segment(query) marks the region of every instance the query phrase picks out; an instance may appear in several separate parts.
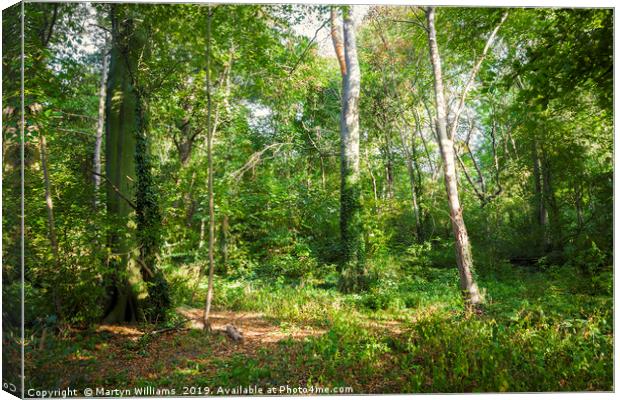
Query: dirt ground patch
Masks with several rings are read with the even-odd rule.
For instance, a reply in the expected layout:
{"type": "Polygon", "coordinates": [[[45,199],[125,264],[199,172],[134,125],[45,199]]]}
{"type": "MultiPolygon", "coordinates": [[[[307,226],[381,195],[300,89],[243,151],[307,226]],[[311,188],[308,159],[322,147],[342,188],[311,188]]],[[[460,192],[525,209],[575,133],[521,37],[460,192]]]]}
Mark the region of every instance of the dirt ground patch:
{"type": "MultiPolygon", "coordinates": [[[[326,332],[324,329],[319,329],[312,327],[286,327],[278,326],[268,321],[263,313],[247,312],[221,311],[211,312],[210,318],[212,329],[217,333],[224,333],[227,325],[234,325],[240,332],[243,336],[243,342],[239,344],[242,347],[251,347],[261,344],[275,343],[281,340],[289,338],[298,340],[311,336],[318,336],[326,332]]],[[[191,320],[187,325],[193,329],[203,329],[203,323],[202,319],[203,313],[202,309],[179,307],[176,312],[191,320]]]]}
{"type": "MultiPolygon", "coordinates": [[[[302,327],[284,324],[280,325],[268,320],[262,313],[248,312],[216,311],[211,314],[212,333],[202,332],[202,309],[184,308],[176,309],[179,314],[191,320],[184,327],[150,335],[138,326],[112,325],[99,325],[93,330],[71,332],[65,340],[64,349],[73,345],[76,350],[51,359],[31,370],[32,374],[43,374],[50,385],[81,387],[81,383],[96,382],[108,385],[135,384],[144,380],[164,381],[173,374],[194,374],[197,370],[203,377],[217,373],[217,364],[238,356],[255,357],[259,351],[275,351],[280,341],[288,339],[300,341],[307,337],[318,336],[326,331],[312,327],[302,327]],[[232,324],[243,334],[243,342],[234,342],[225,333],[225,326],[232,324]],[[60,369],[64,374],[57,374],[60,369]]],[[[31,354],[33,362],[37,358],[35,354],[31,354]]]]}

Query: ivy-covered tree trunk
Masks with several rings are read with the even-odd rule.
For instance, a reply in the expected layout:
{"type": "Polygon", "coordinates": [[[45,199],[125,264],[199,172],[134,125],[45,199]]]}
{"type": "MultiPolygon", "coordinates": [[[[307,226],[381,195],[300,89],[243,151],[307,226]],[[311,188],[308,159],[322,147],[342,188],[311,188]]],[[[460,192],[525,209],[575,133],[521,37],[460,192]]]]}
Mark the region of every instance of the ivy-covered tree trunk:
{"type": "Polygon", "coordinates": [[[147,285],[148,297],[147,317],[152,321],[162,321],[170,304],[167,284],[156,264],[160,243],[161,220],[155,187],[152,176],[147,133],[147,117],[144,94],[137,81],[138,63],[146,44],[146,35],[135,27],[135,21],[126,9],[112,4],[111,13],[113,43],[111,52],[106,107],[106,148],[107,206],[108,214],[117,217],[118,228],[112,231],[109,238],[112,255],[110,259],[113,285],[112,302],[104,320],[108,323],[136,321],[144,316],[138,304],[136,295],[129,285],[127,277],[131,256],[135,256],[143,279],[147,285]],[[136,232],[127,223],[133,208],[136,215],[136,232]],[[135,204],[130,200],[135,198],[135,204]]]}
{"type": "Polygon", "coordinates": [[[436,107],[436,128],[437,138],[444,166],[444,176],[449,206],[451,222],[455,241],[457,266],[459,270],[461,288],[467,307],[475,306],[481,303],[482,299],[472,273],[473,267],[473,262],[468,235],[463,216],[458,193],[453,140],[447,133],[447,117],[440,57],[436,38],[435,19],[435,10],[431,6],[427,11],[428,31],[430,55],[434,78],[435,103],[436,107]]]}
{"type": "Polygon", "coordinates": [[[357,54],[355,30],[351,7],[344,7],[343,12],[343,39],[341,35],[335,7],[331,10],[332,38],[337,56],[341,66],[342,80],[342,106],[340,118],[341,152],[341,205],[340,222],[342,259],[340,284],[341,290],[346,292],[364,290],[367,285],[366,279],[365,252],[361,214],[361,186],[359,160],[359,117],[360,71],[357,54]]]}
{"type": "Polygon", "coordinates": [[[131,34],[133,29],[119,14],[118,6],[112,4],[110,15],[112,23],[112,43],[107,88],[106,107],[105,168],[108,184],[106,188],[108,215],[114,218],[117,223],[117,229],[111,229],[108,240],[112,254],[109,261],[112,284],[112,299],[103,322],[110,323],[134,322],[142,317],[138,309],[137,296],[132,290],[129,284],[127,274],[131,254],[134,248],[135,234],[126,223],[135,207],[129,200],[135,197],[134,184],[135,180],[136,120],[137,97],[134,92],[128,67],[136,65],[136,53],[129,50],[138,46],[137,37],[131,34]],[[125,51],[130,62],[125,59],[125,51]]]}
{"type": "Polygon", "coordinates": [[[171,303],[169,296],[168,285],[162,272],[157,266],[157,259],[161,243],[161,231],[162,221],[156,188],[151,171],[152,167],[146,124],[147,120],[144,109],[144,102],[139,95],[136,104],[136,142],[135,161],[137,182],[136,199],[137,236],[140,251],[138,262],[139,261],[142,278],[146,282],[149,302],[146,310],[147,318],[153,322],[163,322],[166,318],[166,312],[171,303]]]}

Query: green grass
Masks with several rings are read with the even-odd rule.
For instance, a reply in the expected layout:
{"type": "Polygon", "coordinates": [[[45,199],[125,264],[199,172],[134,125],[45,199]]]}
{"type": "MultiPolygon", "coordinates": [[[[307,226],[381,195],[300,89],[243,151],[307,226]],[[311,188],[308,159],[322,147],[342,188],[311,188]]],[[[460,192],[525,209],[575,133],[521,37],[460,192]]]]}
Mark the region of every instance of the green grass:
{"type": "MultiPolygon", "coordinates": [[[[327,284],[322,287],[260,280],[232,281],[217,279],[216,284],[215,307],[228,310],[261,312],[276,326],[287,332],[306,325],[320,328],[326,333],[297,340],[290,338],[250,354],[237,353],[226,356],[214,356],[211,350],[222,346],[223,337],[208,337],[196,330],[167,337],[179,354],[165,360],[152,360],[151,339],[119,344],[123,358],[131,362],[153,364],[148,377],[131,378],[122,371],[106,371],[97,378],[100,383],[120,387],[135,383],[180,388],[184,385],[202,385],[232,387],[240,385],[322,387],[349,386],[357,393],[386,393],[613,390],[613,304],[610,294],[594,294],[576,270],[566,267],[534,272],[504,265],[479,274],[478,280],[486,296],[485,312],[479,316],[465,315],[459,293],[457,272],[451,269],[411,268],[397,279],[388,273],[380,277],[367,293],[343,295],[327,284]]],[[[105,353],[108,336],[86,332],[68,340],[50,340],[45,351],[37,353],[29,369],[33,385],[41,387],[58,384],[58,374],[42,367],[52,360],[72,357],[71,366],[92,368],[105,353]]],[[[71,376],[73,384],[88,384],[77,369],[71,376]]],[[[198,306],[205,293],[201,283],[195,296],[198,306]]]]}
{"type": "MultiPolygon", "coordinates": [[[[534,272],[506,265],[479,276],[480,286],[484,288],[487,301],[483,316],[465,316],[458,290],[458,276],[455,270],[426,268],[400,280],[378,282],[367,294],[343,295],[332,289],[304,288],[253,282],[246,284],[220,282],[219,306],[229,309],[260,311],[278,320],[298,324],[314,324],[330,328],[325,335],[304,342],[285,345],[278,356],[287,360],[286,365],[294,365],[298,375],[309,381],[324,385],[347,383],[365,391],[371,381],[376,392],[478,392],[523,391],[613,390],[613,303],[609,294],[594,295],[584,288],[584,278],[574,269],[566,267],[534,272]],[[401,323],[399,333],[370,327],[366,322],[392,320],[401,323]]],[[[285,380],[291,369],[272,371],[277,380],[285,380]]]]}

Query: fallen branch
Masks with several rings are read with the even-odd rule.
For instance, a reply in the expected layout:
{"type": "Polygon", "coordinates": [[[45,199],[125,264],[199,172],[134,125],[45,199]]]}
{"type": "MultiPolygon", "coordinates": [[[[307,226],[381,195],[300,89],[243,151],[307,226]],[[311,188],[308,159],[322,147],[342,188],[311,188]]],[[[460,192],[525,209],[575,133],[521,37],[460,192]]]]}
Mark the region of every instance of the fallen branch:
{"type": "Polygon", "coordinates": [[[190,321],[197,319],[198,318],[187,318],[170,327],[164,328],[145,333],[143,336],[146,335],[155,335],[171,331],[178,330],[189,330],[189,328],[183,327],[184,324],[190,321]]]}
{"type": "Polygon", "coordinates": [[[238,342],[243,342],[243,337],[241,333],[232,325],[226,325],[225,331],[226,333],[233,341],[238,342]]]}

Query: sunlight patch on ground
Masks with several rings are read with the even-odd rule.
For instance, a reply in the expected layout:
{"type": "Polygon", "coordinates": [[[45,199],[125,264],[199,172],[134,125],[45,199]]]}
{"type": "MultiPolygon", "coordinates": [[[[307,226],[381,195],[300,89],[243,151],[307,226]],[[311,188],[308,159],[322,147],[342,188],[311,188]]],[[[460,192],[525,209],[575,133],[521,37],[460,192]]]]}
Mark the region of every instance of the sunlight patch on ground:
{"type": "MultiPolygon", "coordinates": [[[[326,330],[306,326],[302,327],[280,326],[275,325],[267,321],[263,313],[249,312],[217,311],[211,313],[210,318],[213,330],[217,332],[224,332],[227,324],[234,325],[243,335],[244,341],[240,346],[250,346],[268,343],[276,343],[284,339],[291,338],[297,340],[312,336],[318,336],[326,332],[326,330]]],[[[203,310],[195,308],[178,307],[177,312],[187,318],[192,319],[189,323],[190,328],[195,329],[203,329],[203,321],[202,323],[203,310]]]]}

